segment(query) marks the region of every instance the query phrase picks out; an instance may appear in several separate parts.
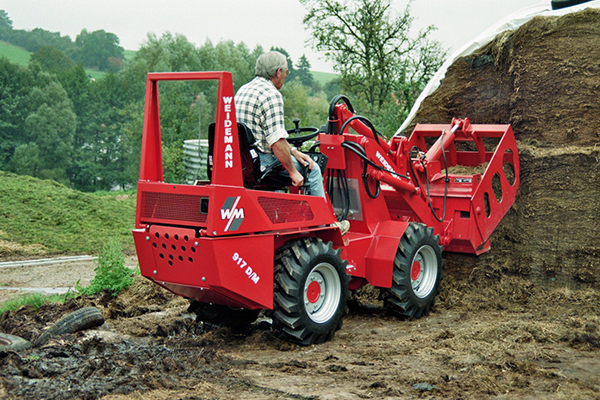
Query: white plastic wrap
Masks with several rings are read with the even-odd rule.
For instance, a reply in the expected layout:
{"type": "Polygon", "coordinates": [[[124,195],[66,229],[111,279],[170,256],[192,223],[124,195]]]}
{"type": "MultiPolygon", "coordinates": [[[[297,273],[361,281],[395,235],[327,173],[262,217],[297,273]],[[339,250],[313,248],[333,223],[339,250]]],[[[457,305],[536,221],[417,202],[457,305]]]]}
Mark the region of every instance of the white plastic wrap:
{"type": "Polygon", "coordinates": [[[395,135],[400,135],[410,124],[424,99],[436,90],[445,76],[447,70],[456,59],[469,55],[492,41],[497,35],[503,32],[516,29],[536,16],[559,16],[589,8],[600,8],[600,0],[596,0],[569,7],[553,10],[552,9],[550,0],[546,0],[539,4],[524,8],[500,20],[450,56],[431,79],[417,99],[406,119],[397,131],[395,135]]]}

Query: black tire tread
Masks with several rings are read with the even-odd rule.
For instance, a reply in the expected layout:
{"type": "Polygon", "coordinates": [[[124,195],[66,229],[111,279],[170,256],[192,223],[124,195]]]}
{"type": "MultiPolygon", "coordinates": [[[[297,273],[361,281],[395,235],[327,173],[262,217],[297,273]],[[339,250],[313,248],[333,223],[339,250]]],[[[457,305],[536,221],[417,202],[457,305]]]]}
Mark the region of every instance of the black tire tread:
{"type": "Polygon", "coordinates": [[[421,223],[410,223],[400,241],[398,249],[394,261],[394,266],[392,287],[388,289],[382,289],[382,295],[386,308],[392,313],[400,317],[406,318],[417,319],[428,314],[435,303],[435,299],[439,292],[441,276],[441,268],[443,261],[441,257],[442,246],[439,245],[439,235],[434,235],[434,229],[421,223]],[[412,289],[406,282],[410,282],[409,272],[402,266],[408,266],[412,259],[413,253],[423,241],[428,241],[433,247],[438,249],[439,253],[439,261],[438,282],[432,290],[427,300],[419,303],[415,302],[412,295],[412,289]]]}
{"type": "Polygon", "coordinates": [[[49,328],[42,332],[35,340],[32,344],[36,347],[43,345],[53,336],[56,336],[68,333],[73,333],[82,330],[102,325],[105,322],[101,312],[96,307],[86,307],[75,311],[63,317],[49,328]]]}
{"type": "Polygon", "coordinates": [[[0,345],[0,352],[14,351],[15,352],[26,350],[32,347],[31,343],[27,340],[23,338],[17,336],[4,333],[0,332],[0,339],[3,339],[3,342],[8,340],[9,344],[4,345],[0,345]]]}
{"type": "Polygon", "coordinates": [[[346,303],[350,292],[348,288],[350,278],[345,272],[347,261],[340,259],[341,250],[335,250],[330,242],[325,243],[321,240],[316,238],[307,238],[293,242],[279,252],[275,260],[274,299],[274,306],[273,321],[275,328],[281,332],[292,342],[303,345],[308,345],[322,343],[333,338],[335,332],[341,328],[343,316],[347,314],[348,310],[346,303]],[[340,265],[344,272],[341,279],[342,291],[342,303],[337,313],[331,320],[332,328],[321,331],[312,328],[309,321],[303,315],[303,305],[298,300],[303,298],[303,288],[302,279],[314,258],[320,256],[333,257],[339,260],[340,265]]]}

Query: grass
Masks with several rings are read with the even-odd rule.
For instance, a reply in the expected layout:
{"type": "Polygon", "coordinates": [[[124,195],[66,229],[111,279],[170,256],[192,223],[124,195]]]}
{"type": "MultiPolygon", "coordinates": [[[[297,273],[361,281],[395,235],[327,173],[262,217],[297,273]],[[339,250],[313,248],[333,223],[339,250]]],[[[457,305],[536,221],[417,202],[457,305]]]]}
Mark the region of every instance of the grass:
{"type": "MultiPolygon", "coordinates": [[[[24,66],[26,66],[29,64],[31,53],[26,50],[22,48],[6,42],[0,40],[0,57],[3,56],[6,58],[12,63],[24,66]]],[[[102,79],[107,73],[96,70],[90,69],[85,69],[86,73],[91,77],[97,80],[102,79]]]]}
{"type": "Polygon", "coordinates": [[[6,58],[12,63],[22,65],[28,65],[30,58],[30,53],[22,48],[8,43],[0,40],[0,56],[4,56],[6,58]]]}
{"type": "Polygon", "coordinates": [[[114,239],[126,252],[132,252],[134,247],[131,231],[134,225],[136,204],[135,195],[121,192],[96,194],[79,192],[50,180],[42,180],[0,171],[0,196],[2,203],[0,210],[0,258],[8,256],[18,256],[70,254],[96,254],[101,250],[104,244],[114,239]]]}
{"type": "Polygon", "coordinates": [[[60,294],[47,295],[36,293],[27,294],[15,297],[0,304],[0,315],[6,311],[15,311],[24,306],[30,305],[36,310],[40,308],[43,305],[49,303],[56,303],[58,302],[63,303],[67,300],[76,296],[76,293],[70,293],[59,295],[60,294]]]}
{"type": "Polygon", "coordinates": [[[313,76],[314,80],[322,86],[330,82],[337,77],[338,77],[338,75],[334,73],[311,71],[311,72],[313,76]]]}
{"type": "Polygon", "coordinates": [[[124,50],[124,56],[126,61],[131,61],[134,57],[136,55],[137,51],[133,50],[124,50]]]}
{"type": "Polygon", "coordinates": [[[93,70],[87,69],[85,70],[89,77],[94,78],[92,79],[98,80],[103,79],[106,74],[107,73],[103,72],[97,70],[93,70]]]}

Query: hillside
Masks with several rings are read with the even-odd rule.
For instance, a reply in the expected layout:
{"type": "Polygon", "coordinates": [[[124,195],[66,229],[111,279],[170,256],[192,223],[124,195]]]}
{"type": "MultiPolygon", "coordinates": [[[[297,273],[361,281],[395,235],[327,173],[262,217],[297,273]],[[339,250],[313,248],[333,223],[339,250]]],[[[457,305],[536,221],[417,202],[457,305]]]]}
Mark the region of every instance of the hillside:
{"type": "MultiPolygon", "coordinates": [[[[27,65],[30,60],[31,53],[20,47],[0,40],[0,57],[5,57],[11,62],[20,65],[27,65]]],[[[316,82],[323,86],[337,77],[335,73],[312,71],[313,76],[316,82]]],[[[100,79],[105,76],[105,73],[95,70],[86,69],[87,74],[95,79],[100,79]]],[[[135,57],[136,51],[132,50],[125,50],[125,60],[130,61],[135,57]]]]}
{"type": "MultiPolygon", "coordinates": [[[[0,41],[0,57],[4,57],[12,63],[20,65],[27,65],[30,60],[31,53],[24,49],[18,46],[2,41],[0,41]]],[[[90,69],[86,69],[86,73],[91,77],[95,79],[100,79],[105,76],[106,73],[95,70],[90,69]]]]}
{"type": "Polygon", "coordinates": [[[131,234],[135,216],[135,196],[84,193],[70,189],[53,181],[17,175],[0,171],[0,197],[2,201],[0,212],[0,260],[4,261],[17,257],[31,257],[46,256],[58,254],[97,253],[104,243],[112,239],[116,240],[128,251],[133,251],[133,240],[131,234]]]}
{"type": "Polygon", "coordinates": [[[7,58],[10,62],[21,65],[27,65],[29,62],[31,53],[19,47],[3,41],[0,41],[0,56],[7,58]]]}

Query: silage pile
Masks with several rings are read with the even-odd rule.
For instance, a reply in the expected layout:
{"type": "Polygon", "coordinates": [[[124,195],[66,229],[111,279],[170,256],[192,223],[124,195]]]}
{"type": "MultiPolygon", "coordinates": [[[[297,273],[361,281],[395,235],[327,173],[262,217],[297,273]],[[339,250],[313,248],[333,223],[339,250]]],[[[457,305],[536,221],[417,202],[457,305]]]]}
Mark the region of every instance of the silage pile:
{"type": "Polygon", "coordinates": [[[545,285],[554,282],[571,285],[599,286],[600,280],[600,9],[590,9],[560,17],[537,17],[516,30],[501,34],[491,43],[471,55],[457,60],[449,69],[439,88],[422,103],[413,123],[446,123],[453,117],[468,117],[472,123],[511,123],[518,142],[521,162],[521,184],[517,201],[492,237],[492,252],[480,257],[448,256],[449,269],[484,271],[488,276],[495,271],[523,276],[545,285]]]}

